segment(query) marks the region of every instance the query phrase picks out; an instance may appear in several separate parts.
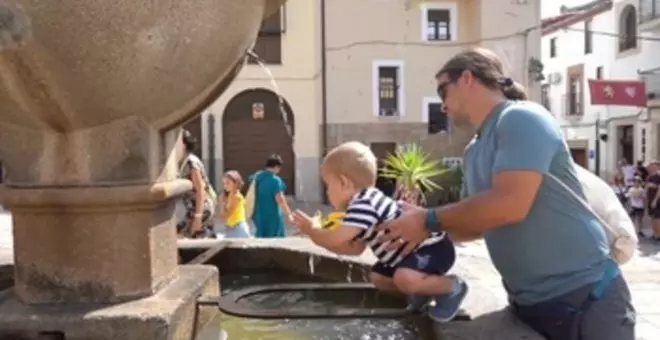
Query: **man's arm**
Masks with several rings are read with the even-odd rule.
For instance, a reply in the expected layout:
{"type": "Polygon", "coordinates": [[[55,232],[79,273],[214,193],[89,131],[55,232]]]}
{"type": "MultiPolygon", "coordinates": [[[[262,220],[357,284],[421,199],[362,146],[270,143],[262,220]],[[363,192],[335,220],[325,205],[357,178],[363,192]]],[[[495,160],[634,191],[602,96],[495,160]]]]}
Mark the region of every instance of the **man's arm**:
{"type": "Polygon", "coordinates": [[[656,206],[658,202],[660,199],[660,188],[658,188],[658,191],[657,189],[656,194],[651,202],[653,206],[656,206]]]}
{"type": "Polygon", "coordinates": [[[289,217],[291,214],[291,210],[288,204],[285,196],[286,186],[282,180],[278,177],[275,177],[276,181],[277,181],[276,186],[276,192],[275,199],[281,210],[282,210],[288,221],[289,217]]]}
{"type": "Polygon", "coordinates": [[[444,229],[451,234],[479,234],[493,228],[518,222],[525,219],[531,208],[543,179],[543,174],[548,172],[552,161],[558,149],[562,144],[561,134],[549,115],[524,109],[513,109],[502,114],[497,126],[497,147],[492,172],[492,188],[456,203],[437,208],[436,214],[444,229]]]}

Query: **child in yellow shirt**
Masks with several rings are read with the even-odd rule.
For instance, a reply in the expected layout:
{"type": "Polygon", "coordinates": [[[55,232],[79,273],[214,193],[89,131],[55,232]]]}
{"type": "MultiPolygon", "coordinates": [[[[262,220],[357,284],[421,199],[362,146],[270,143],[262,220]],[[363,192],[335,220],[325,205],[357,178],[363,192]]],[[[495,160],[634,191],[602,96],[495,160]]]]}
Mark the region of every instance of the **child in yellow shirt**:
{"type": "Polygon", "coordinates": [[[218,207],[218,217],[225,222],[226,229],[225,238],[244,238],[251,237],[249,226],[246,219],[245,208],[245,199],[240,190],[244,183],[241,176],[237,171],[232,170],[226,172],[223,177],[223,182],[224,194],[220,196],[218,207]]]}

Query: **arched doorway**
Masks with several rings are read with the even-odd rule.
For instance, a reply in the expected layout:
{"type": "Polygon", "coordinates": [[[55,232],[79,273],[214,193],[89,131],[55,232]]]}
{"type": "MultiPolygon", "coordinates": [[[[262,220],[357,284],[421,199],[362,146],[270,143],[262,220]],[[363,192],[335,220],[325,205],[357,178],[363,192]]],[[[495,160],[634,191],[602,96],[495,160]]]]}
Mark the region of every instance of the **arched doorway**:
{"type": "Polygon", "coordinates": [[[282,116],[282,108],[286,115],[291,134],[294,134],[294,117],[290,105],[283,99],[282,106],[278,96],[270,90],[257,88],[243,91],[232,98],[227,104],[224,111],[222,123],[223,139],[223,158],[225,169],[231,169],[239,171],[242,176],[246,177],[263,167],[268,156],[275,153],[280,155],[285,163],[280,175],[287,185],[286,194],[295,194],[295,154],[293,148],[292,138],[287,129],[282,116]]]}

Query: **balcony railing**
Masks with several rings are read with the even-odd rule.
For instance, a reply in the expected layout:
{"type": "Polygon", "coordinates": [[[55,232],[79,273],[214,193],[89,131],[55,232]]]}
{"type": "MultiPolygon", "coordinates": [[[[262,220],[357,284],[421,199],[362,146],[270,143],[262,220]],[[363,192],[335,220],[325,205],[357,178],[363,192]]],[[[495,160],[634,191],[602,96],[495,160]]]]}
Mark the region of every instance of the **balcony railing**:
{"type": "Polygon", "coordinates": [[[639,0],[639,4],[638,8],[639,14],[639,23],[643,23],[655,20],[656,19],[660,19],[660,0],[639,0]]]}
{"type": "Polygon", "coordinates": [[[660,70],[655,71],[640,75],[641,79],[646,82],[646,91],[649,99],[654,100],[660,100],[660,70]]]}

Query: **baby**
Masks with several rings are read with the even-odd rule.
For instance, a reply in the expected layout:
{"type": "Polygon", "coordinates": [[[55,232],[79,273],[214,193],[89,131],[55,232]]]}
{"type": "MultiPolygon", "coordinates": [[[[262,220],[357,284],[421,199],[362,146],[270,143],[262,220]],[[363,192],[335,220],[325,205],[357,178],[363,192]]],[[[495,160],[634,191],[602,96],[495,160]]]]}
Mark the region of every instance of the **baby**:
{"type": "Polygon", "coordinates": [[[398,203],[374,187],[377,175],[376,158],[367,145],[357,142],[349,142],[336,147],[327,154],[321,167],[321,175],[327,187],[327,195],[333,208],[346,212],[339,227],[329,230],[316,227],[313,218],[300,211],[295,212],[293,217],[295,225],[316,244],[338,254],[360,255],[368,245],[378,259],[377,263],[373,266],[370,275],[370,281],[380,289],[401,292],[409,296],[410,308],[423,311],[433,299],[436,303],[428,309],[430,317],[439,322],[447,322],[454,318],[468,290],[466,283],[456,276],[444,274],[453,266],[455,259],[455,250],[451,241],[444,233],[432,235],[416,248],[414,252],[404,257],[399,255],[406,245],[404,241],[393,250],[388,250],[389,242],[383,243],[378,239],[382,232],[375,228],[383,222],[399,217],[402,212],[398,203]]]}

